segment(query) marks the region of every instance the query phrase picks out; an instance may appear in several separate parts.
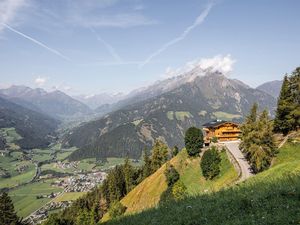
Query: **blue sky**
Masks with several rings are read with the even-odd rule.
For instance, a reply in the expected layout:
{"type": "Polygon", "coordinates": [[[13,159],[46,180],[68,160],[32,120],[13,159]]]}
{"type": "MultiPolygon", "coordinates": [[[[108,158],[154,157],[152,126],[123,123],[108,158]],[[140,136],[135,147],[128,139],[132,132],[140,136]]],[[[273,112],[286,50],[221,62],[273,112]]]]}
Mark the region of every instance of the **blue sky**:
{"type": "Polygon", "coordinates": [[[166,71],[173,71],[189,62],[206,58],[229,59],[230,77],[239,79],[254,87],[266,81],[280,79],[300,64],[300,1],[296,0],[184,0],[37,0],[0,0],[0,88],[13,84],[21,84],[49,89],[57,88],[72,94],[89,94],[105,92],[127,92],[135,88],[147,85],[166,76],[166,71]]]}

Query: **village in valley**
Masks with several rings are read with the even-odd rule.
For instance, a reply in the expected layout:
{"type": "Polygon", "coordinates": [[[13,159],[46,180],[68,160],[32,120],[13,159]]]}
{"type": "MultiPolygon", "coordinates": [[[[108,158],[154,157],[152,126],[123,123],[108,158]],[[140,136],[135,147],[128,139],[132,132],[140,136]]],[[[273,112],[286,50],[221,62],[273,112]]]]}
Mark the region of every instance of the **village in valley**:
{"type": "MultiPolygon", "coordinates": [[[[76,192],[80,194],[76,196],[81,196],[82,193],[86,193],[99,186],[103,181],[106,177],[107,174],[105,172],[97,171],[93,171],[89,173],[79,173],[75,175],[57,179],[51,184],[54,187],[64,188],[62,192],[53,193],[46,195],[36,196],[36,199],[47,198],[52,200],[34,212],[27,217],[26,221],[31,224],[37,224],[46,219],[49,214],[56,211],[64,209],[70,206],[75,199],[70,199],[66,198],[64,201],[63,196],[66,195],[76,195],[76,192]],[[59,200],[60,197],[63,200],[59,200]]],[[[43,182],[44,177],[40,177],[39,182],[43,182]]],[[[57,163],[61,165],[63,163],[59,162],[57,163]]]]}
{"type": "MultiPolygon", "coordinates": [[[[13,199],[21,199],[29,204],[20,203],[20,205],[16,204],[16,210],[22,215],[24,215],[24,221],[30,224],[38,224],[45,220],[51,214],[69,207],[74,201],[95,188],[99,187],[105,179],[107,175],[107,171],[115,166],[123,163],[125,158],[109,158],[104,161],[98,161],[96,158],[79,161],[70,161],[66,158],[75,150],[74,148],[66,149],[62,149],[59,144],[49,146],[47,149],[40,149],[22,150],[17,146],[12,143],[19,137],[14,129],[3,129],[0,130],[7,140],[5,149],[1,150],[0,161],[2,163],[0,169],[0,188],[10,192],[13,199]]],[[[140,164],[139,160],[132,160],[133,163],[140,164]]]]}

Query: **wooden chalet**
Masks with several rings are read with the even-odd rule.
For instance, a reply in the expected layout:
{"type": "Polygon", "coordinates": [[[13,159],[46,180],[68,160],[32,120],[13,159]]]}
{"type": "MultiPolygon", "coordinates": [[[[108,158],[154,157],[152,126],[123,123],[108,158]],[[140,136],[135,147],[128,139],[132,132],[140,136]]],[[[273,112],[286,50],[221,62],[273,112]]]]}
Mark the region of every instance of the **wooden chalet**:
{"type": "Polygon", "coordinates": [[[205,144],[207,145],[211,142],[212,138],[216,137],[218,141],[230,141],[239,139],[241,132],[239,128],[239,124],[233,122],[220,120],[215,120],[208,123],[203,124],[203,131],[205,144]]]}

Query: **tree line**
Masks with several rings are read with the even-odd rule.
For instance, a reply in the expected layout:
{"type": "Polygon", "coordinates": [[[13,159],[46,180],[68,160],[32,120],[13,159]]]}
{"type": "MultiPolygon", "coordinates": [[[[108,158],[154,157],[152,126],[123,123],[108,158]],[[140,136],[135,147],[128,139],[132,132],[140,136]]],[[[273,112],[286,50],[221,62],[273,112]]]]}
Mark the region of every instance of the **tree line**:
{"type": "Polygon", "coordinates": [[[284,78],[278,102],[275,120],[274,121],[274,131],[282,133],[286,135],[291,131],[294,131],[300,128],[300,67],[298,67],[290,75],[286,75],[284,78]]]}
{"type": "Polygon", "coordinates": [[[128,157],[126,158],[124,164],[115,166],[114,168],[109,171],[107,177],[99,188],[97,188],[83,197],[77,200],[68,208],[57,214],[52,214],[44,224],[47,225],[61,225],[65,224],[72,225],[93,225],[98,223],[105,213],[109,213],[112,218],[120,216],[126,211],[126,207],[121,204],[120,200],[136,186],[146,178],[152,174],[164,164],[174,154],[178,153],[178,148],[175,146],[172,152],[166,144],[159,140],[156,140],[152,149],[151,154],[145,149],[143,152],[143,165],[140,167],[134,167],[128,157]]]}
{"type": "Polygon", "coordinates": [[[258,114],[258,105],[255,103],[252,107],[250,112],[245,121],[241,127],[242,134],[240,147],[243,151],[246,158],[249,162],[253,172],[256,173],[260,172],[266,169],[270,166],[272,159],[277,151],[276,146],[274,142],[273,131],[273,121],[271,121],[268,115],[269,114],[267,110],[262,110],[264,111],[258,114]]]}
{"type": "Polygon", "coordinates": [[[275,118],[274,120],[270,120],[268,111],[266,109],[259,113],[257,104],[253,105],[241,128],[242,133],[240,146],[249,162],[254,173],[260,172],[270,167],[272,160],[276,153],[277,149],[274,140],[274,133],[280,133],[287,135],[289,132],[299,130],[300,126],[300,67],[298,67],[289,75],[285,75],[278,100],[275,118]]]}

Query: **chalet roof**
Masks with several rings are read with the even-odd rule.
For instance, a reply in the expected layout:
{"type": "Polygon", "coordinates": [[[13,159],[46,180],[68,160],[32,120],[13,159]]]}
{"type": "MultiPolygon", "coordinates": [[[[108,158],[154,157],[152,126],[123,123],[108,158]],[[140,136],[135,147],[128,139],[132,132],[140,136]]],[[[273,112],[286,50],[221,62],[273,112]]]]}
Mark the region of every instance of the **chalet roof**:
{"type": "Polygon", "coordinates": [[[204,127],[208,127],[206,128],[213,127],[217,127],[225,123],[230,123],[237,124],[231,121],[219,120],[214,120],[212,121],[211,121],[202,125],[204,127]]]}

